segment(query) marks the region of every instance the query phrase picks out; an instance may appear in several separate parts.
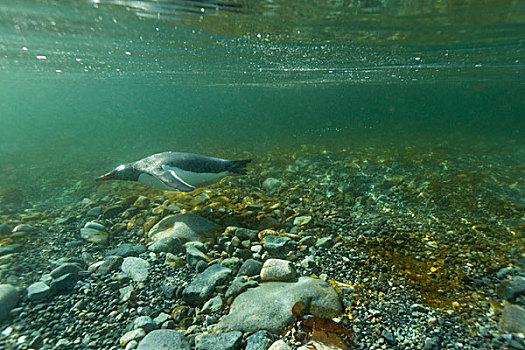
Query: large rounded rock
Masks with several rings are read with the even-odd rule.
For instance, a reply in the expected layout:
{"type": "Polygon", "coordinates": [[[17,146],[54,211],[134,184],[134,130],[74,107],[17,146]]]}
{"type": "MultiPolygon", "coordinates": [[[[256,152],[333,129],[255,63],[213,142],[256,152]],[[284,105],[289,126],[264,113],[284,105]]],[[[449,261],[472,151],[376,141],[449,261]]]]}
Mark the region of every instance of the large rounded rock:
{"type": "Polygon", "coordinates": [[[124,273],[131,277],[132,280],[136,282],[142,282],[146,280],[148,276],[149,272],[149,263],[145,260],[140,258],[132,257],[126,257],[123,261],[121,268],[124,273]]]}
{"type": "Polygon", "coordinates": [[[292,308],[296,302],[301,301],[305,304],[305,313],[320,317],[326,317],[331,318],[340,316],[342,309],[341,302],[336,292],[330,284],[321,280],[308,277],[302,277],[296,282],[291,283],[283,282],[271,282],[265,283],[255,288],[251,288],[237,297],[232,304],[229,314],[221,319],[215,330],[225,332],[230,331],[253,332],[261,330],[266,330],[272,333],[280,333],[293,322],[292,308]]]}
{"type": "Polygon", "coordinates": [[[178,331],[163,329],[155,330],[147,334],[138,345],[137,350],[169,350],[173,349],[186,350],[190,350],[191,348],[188,339],[184,335],[183,331],[178,331]]]}
{"type": "Polygon", "coordinates": [[[18,302],[19,298],[19,294],[17,288],[11,285],[7,284],[0,284],[0,322],[4,320],[9,314],[9,313],[18,302]]]}
{"type": "Polygon", "coordinates": [[[198,241],[203,242],[210,241],[214,242],[217,233],[221,232],[221,227],[218,225],[206,219],[194,214],[180,214],[178,215],[168,216],[152,227],[148,233],[148,237],[152,240],[158,240],[170,237],[176,237],[183,243],[190,241],[198,241]]]}

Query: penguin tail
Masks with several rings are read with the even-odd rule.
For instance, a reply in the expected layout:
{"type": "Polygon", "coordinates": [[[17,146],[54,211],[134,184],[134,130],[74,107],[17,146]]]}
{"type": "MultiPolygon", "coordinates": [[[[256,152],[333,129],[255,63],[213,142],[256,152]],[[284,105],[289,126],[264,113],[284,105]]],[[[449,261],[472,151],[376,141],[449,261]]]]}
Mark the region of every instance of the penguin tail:
{"type": "Polygon", "coordinates": [[[231,166],[229,170],[230,174],[233,175],[246,175],[247,171],[246,167],[249,162],[250,164],[251,160],[252,159],[249,159],[245,160],[234,160],[230,162],[231,166]]]}

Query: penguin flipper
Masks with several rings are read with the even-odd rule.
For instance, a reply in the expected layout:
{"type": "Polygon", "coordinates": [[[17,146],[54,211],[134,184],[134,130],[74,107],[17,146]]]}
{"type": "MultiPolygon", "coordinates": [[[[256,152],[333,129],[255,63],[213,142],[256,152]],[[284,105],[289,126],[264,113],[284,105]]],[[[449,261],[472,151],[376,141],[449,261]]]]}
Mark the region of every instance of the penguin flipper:
{"type": "Polygon", "coordinates": [[[161,168],[153,172],[155,177],[156,177],[161,181],[167,186],[175,190],[183,192],[188,192],[193,191],[196,187],[192,186],[184,181],[172,170],[166,169],[163,165],[161,168]]]}

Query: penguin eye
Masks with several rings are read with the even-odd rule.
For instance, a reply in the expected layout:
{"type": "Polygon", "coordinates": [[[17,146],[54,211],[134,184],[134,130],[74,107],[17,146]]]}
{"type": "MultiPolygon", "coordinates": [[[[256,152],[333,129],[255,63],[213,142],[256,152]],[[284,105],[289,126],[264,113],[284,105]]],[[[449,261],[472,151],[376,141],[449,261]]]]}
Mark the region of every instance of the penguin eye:
{"type": "Polygon", "coordinates": [[[121,171],[124,170],[125,166],[124,165],[120,165],[114,169],[117,171],[121,171]]]}

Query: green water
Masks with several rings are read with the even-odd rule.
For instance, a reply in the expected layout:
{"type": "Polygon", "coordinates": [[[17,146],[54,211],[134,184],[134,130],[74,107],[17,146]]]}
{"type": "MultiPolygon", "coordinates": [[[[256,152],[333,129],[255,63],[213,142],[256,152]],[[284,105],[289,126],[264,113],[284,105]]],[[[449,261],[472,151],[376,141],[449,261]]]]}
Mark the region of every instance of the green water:
{"type": "Polygon", "coordinates": [[[256,159],[271,151],[290,152],[304,144],[332,148],[431,146],[443,141],[468,143],[473,138],[495,150],[523,155],[525,77],[525,4],[520,1],[293,1],[236,1],[214,2],[180,1],[87,1],[7,0],[0,3],[0,154],[1,188],[19,187],[33,204],[81,181],[86,183],[115,165],[161,151],[178,150],[228,157],[248,155],[256,159]]]}

